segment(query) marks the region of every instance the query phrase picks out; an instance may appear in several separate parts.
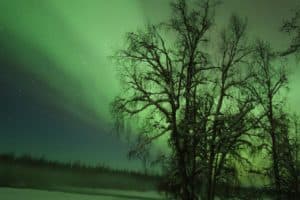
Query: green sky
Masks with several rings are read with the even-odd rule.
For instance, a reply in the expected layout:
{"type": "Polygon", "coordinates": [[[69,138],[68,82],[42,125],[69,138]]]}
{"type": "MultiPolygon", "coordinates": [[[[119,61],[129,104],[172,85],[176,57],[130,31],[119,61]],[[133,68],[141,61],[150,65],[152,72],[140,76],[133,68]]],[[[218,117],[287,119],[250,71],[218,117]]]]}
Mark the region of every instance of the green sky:
{"type": "MultiPolygon", "coordinates": [[[[42,85],[46,89],[33,91],[29,83],[18,80],[10,80],[10,83],[20,85],[21,90],[34,92],[34,96],[62,115],[72,116],[93,126],[99,126],[103,129],[111,129],[111,123],[108,105],[119,92],[119,83],[115,71],[115,67],[110,57],[118,49],[123,47],[125,32],[134,31],[142,27],[148,22],[155,23],[166,20],[170,13],[168,0],[0,0],[0,7],[0,47],[2,55],[10,55],[12,60],[16,63],[15,71],[35,82],[42,85]]],[[[282,33],[277,32],[284,18],[289,18],[292,9],[299,5],[298,0],[225,0],[223,5],[218,10],[216,23],[224,25],[233,11],[248,18],[250,35],[271,41],[276,48],[287,47],[287,40],[282,33]]],[[[300,69],[297,62],[292,61],[288,64],[291,70],[289,101],[291,110],[300,112],[299,104],[300,100],[299,86],[300,82],[300,69]]]]}
{"type": "Polygon", "coordinates": [[[130,3],[123,1],[110,1],[109,5],[101,1],[91,1],[87,2],[82,0],[70,1],[53,0],[49,1],[28,0],[26,1],[1,1],[2,30],[12,34],[18,41],[8,41],[18,57],[19,62],[24,63],[22,70],[32,74],[46,83],[50,89],[56,91],[56,95],[52,97],[49,101],[65,109],[82,118],[89,120],[100,120],[96,118],[107,119],[108,113],[107,106],[111,99],[116,93],[118,87],[112,63],[107,57],[112,54],[112,49],[120,44],[123,33],[135,28],[143,23],[143,15],[140,11],[138,3],[130,3]],[[37,55],[38,52],[44,56],[37,55]]]}
{"type": "MultiPolygon", "coordinates": [[[[166,19],[169,13],[168,6],[168,1],[126,0],[46,0],[42,1],[36,0],[2,0],[0,4],[1,8],[1,30],[13,34],[16,39],[22,41],[23,45],[20,49],[19,42],[15,46],[19,61],[24,63],[23,70],[46,82],[49,87],[57,92],[51,102],[87,120],[98,120],[97,118],[108,120],[109,113],[107,108],[109,103],[118,91],[118,82],[114,70],[114,64],[109,58],[115,50],[122,47],[123,39],[126,32],[135,30],[148,22],[158,22],[166,19]],[[41,52],[47,60],[37,56],[36,51],[41,52]]],[[[261,1],[237,0],[228,0],[221,6],[217,16],[217,23],[224,23],[233,11],[248,17],[250,30],[256,35],[264,39],[269,39],[278,46],[282,46],[286,44],[278,30],[280,24],[284,18],[290,16],[290,9],[294,7],[297,1],[275,1],[265,0],[261,1]]],[[[296,107],[300,96],[295,91],[298,84],[297,76],[292,76],[291,81],[291,105],[296,107]]],[[[295,69],[292,74],[299,74],[300,70],[295,69]]]]}

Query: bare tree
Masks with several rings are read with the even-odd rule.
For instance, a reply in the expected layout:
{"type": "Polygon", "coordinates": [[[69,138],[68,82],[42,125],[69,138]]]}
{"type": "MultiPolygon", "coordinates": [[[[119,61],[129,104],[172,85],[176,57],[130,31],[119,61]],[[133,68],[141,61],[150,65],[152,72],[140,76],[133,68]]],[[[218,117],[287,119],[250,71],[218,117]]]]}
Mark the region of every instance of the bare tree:
{"type": "Polygon", "coordinates": [[[216,185],[227,181],[225,177],[236,175],[235,162],[245,163],[249,161],[240,153],[245,149],[253,146],[251,138],[255,136],[255,130],[261,128],[260,123],[268,124],[263,128],[270,136],[272,143],[272,153],[274,177],[276,187],[280,192],[281,188],[279,177],[279,157],[276,118],[276,114],[279,104],[275,98],[286,84],[287,80],[284,71],[273,68],[273,61],[276,56],[265,43],[259,42],[255,50],[247,41],[246,35],[247,21],[232,15],[228,27],[213,41],[209,38],[214,22],[214,12],[217,2],[206,0],[190,5],[184,0],[178,0],[172,5],[173,15],[167,23],[156,25],[148,25],[145,30],[127,33],[127,45],[125,49],[118,52],[116,56],[120,66],[119,70],[123,88],[123,93],[116,98],[112,105],[112,113],[120,126],[127,119],[136,116],[145,120],[145,125],[138,131],[138,142],[131,153],[138,155],[148,148],[151,143],[164,136],[168,137],[168,147],[172,152],[165,158],[168,165],[166,180],[166,184],[173,199],[192,200],[200,199],[214,200],[216,192],[216,185]],[[262,114],[257,114],[257,110],[262,110],[262,114]],[[254,55],[255,63],[250,62],[254,55]],[[217,46],[214,41],[220,41],[217,46]]]}
{"type": "Polygon", "coordinates": [[[200,85],[199,74],[203,71],[211,68],[207,66],[205,53],[198,48],[205,42],[205,34],[212,24],[212,9],[213,5],[206,1],[199,4],[197,9],[190,11],[185,1],[180,0],[172,5],[174,14],[170,22],[161,26],[148,26],[147,30],[134,33],[129,33],[127,37],[128,43],[128,48],[119,52],[118,57],[124,66],[121,72],[125,87],[123,96],[117,97],[113,104],[113,113],[115,113],[118,119],[143,113],[152,117],[147,120],[152,128],[151,135],[145,135],[143,143],[139,144],[137,148],[144,146],[163,135],[168,134],[170,146],[174,153],[173,157],[175,161],[177,176],[180,187],[176,195],[182,199],[196,199],[194,182],[190,167],[193,159],[189,159],[194,153],[186,150],[187,145],[192,141],[188,135],[192,130],[194,111],[194,104],[191,100],[194,94],[193,92],[195,85],[200,85]],[[161,27],[170,29],[176,36],[175,48],[167,44],[167,40],[164,39],[159,31],[161,27]]]}
{"type": "Polygon", "coordinates": [[[297,154],[299,150],[298,145],[298,138],[297,134],[298,124],[296,115],[289,115],[286,111],[280,110],[277,119],[276,123],[279,128],[278,135],[278,149],[280,149],[278,156],[279,156],[279,171],[282,190],[287,196],[288,194],[290,198],[299,194],[298,182],[299,170],[297,154]]]}
{"type": "Polygon", "coordinates": [[[246,124],[246,116],[253,110],[252,99],[244,90],[250,75],[242,71],[246,57],[250,55],[251,49],[245,42],[246,23],[235,16],[232,17],[228,29],[221,34],[220,54],[218,62],[214,64],[210,60],[210,56],[206,50],[208,41],[206,37],[208,31],[213,23],[213,12],[215,5],[208,1],[204,1],[197,5],[197,9],[191,9],[184,0],[180,0],[172,4],[173,16],[169,23],[158,26],[148,26],[146,30],[127,34],[128,48],[120,51],[117,56],[122,66],[120,71],[124,87],[124,93],[115,100],[112,107],[117,120],[141,114],[146,118],[149,127],[141,133],[143,138],[136,148],[137,152],[154,140],[168,133],[170,147],[173,153],[170,161],[174,169],[172,173],[177,180],[173,181],[175,197],[182,199],[197,199],[199,190],[196,183],[200,178],[207,175],[207,199],[213,199],[215,194],[215,185],[230,154],[237,156],[237,146],[247,143],[242,138],[249,128],[246,124]],[[170,40],[164,39],[161,32],[166,29],[176,36],[173,46],[169,45],[170,40]]]}
{"type": "Polygon", "coordinates": [[[286,71],[284,65],[271,50],[270,45],[264,42],[259,41],[257,45],[255,57],[256,57],[256,61],[255,66],[257,73],[255,78],[255,82],[252,86],[252,93],[256,98],[260,105],[261,115],[264,116],[264,120],[260,121],[265,132],[269,135],[271,142],[271,149],[273,172],[273,177],[276,189],[280,194],[282,187],[280,179],[279,158],[279,139],[280,127],[277,119],[279,112],[283,105],[282,99],[280,93],[287,85],[287,78],[286,71]]]}
{"type": "Polygon", "coordinates": [[[226,161],[233,157],[236,159],[241,159],[240,152],[243,145],[250,145],[246,138],[250,131],[254,126],[253,115],[251,118],[251,113],[254,108],[254,100],[247,90],[247,86],[253,77],[251,72],[247,71],[245,67],[247,67],[249,56],[252,52],[252,48],[247,44],[245,39],[246,29],[246,22],[236,16],[232,16],[228,27],[221,35],[221,44],[219,48],[220,56],[218,67],[216,72],[217,76],[217,80],[214,84],[211,97],[215,103],[212,105],[212,109],[209,114],[212,119],[212,123],[207,125],[207,129],[205,132],[208,137],[207,142],[209,144],[208,149],[208,192],[207,190],[208,198],[206,199],[214,199],[215,189],[216,183],[221,176],[222,171],[226,165],[226,161]]]}

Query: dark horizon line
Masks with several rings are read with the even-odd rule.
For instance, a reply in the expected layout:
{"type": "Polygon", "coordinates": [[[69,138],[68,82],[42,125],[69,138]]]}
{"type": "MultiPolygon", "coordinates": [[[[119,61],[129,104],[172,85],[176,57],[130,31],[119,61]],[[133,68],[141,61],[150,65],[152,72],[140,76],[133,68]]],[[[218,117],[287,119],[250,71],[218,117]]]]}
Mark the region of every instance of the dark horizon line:
{"type": "Polygon", "coordinates": [[[0,153],[0,162],[3,161],[8,161],[19,162],[22,164],[26,164],[30,165],[54,167],[73,169],[79,169],[79,170],[83,169],[94,171],[101,170],[106,172],[119,173],[126,173],[135,175],[150,176],[156,176],[159,174],[154,174],[150,171],[146,174],[141,170],[125,168],[121,169],[119,168],[115,168],[104,163],[94,164],[89,164],[85,162],[80,160],[72,161],[65,161],[53,160],[49,159],[44,156],[39,156],[41,157],[31,155],[27,153],[24,153],[20,155],[16,155],[16,153],[12,152],[3,152],[5,153],[0,153]]]}

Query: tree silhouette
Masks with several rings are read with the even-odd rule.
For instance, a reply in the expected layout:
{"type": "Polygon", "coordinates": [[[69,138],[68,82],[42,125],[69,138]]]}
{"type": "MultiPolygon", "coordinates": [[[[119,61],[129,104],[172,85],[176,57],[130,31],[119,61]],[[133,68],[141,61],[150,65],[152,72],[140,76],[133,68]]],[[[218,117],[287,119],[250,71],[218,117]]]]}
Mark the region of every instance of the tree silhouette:
{"type": "MultiPolygon", "coordinates": [[[[190,200],[203,199],[211,200],[215,198],[217,184],[234,184],[231,180],[236,180],[237,172],[236,163],[249,163],[248,159],[241,154],[244,150],[255,147],[251,138],[257,137],[257,130],[262,129],[270,136],[272,143],[272,154],[274,177],[277,190],[281,192],[279,143],[286,149],[286,140],[282,137],[278,138],[279,126],[283,131],[284,123],[280,127],[277,122],[280,104],[275,103],[275,97],[287,82],[284,70],[274,70],[272,60],[280,56],[272,51],[265,43],[260,42],[255,47],[247,42],[247,21],[233,14],[228,25],[220,34],[209,34],[214,31],[214,11],[219,2],[204,0],[194,4],[189,4],[184,0],[179,0],[171,4],[173,12],[171,19],[165,23],[157,25],[148,25],[144,30],[128,33],[126,48],[117,52],[116,57],[120,66],[119,70],[123,91],[112,103],[112,113],[119,127],[124,126],[124,121],[136,116],[144,120],[143,126],[138,132],[138,143],[130,153],[139,156],[148,150],[150,144],[165,135],[168,139],[168,148],[170,152],[163,158],[167,168],[164,175],[164,186],[172,199],[190,200]]],[[[290,56],[292,52],[280,54],[290,56]]]]}
{"type": "Polygon", "coordinates": [[[190,167],[194,161],[187,158],[192,154],[191,150],[187,151],[186,146],[191,142],[191,138],[186,136],[193,131],[191,129],[193,121],[195,102],[191,102],[195,86],[201,83],[200,72],[213,68],[206,65],[206,57],[204,52],[199,50],[199,46],[206,42],[205,35],[212,23],[212,10],[208,1],[201,4],[198,10],[189,12],[185,1],[178,1],[172,5],[174,14],[172,19],[168,23],[161,26],[148,26],[144,32],[130,33],[127,35],[128,45],[127,49],[119,52],[118,57],[121,61],[127,65],[122,68],[122,78],[124,82],[126,94],[121,97],[116,98],[113,104],[113,113],[115,113],[118,119],[128,116],[139,114],[143,112],[152,116],[147,118],[150,125],[151,123],[151,133],[156,135],[144,134],[144,140],[139,146],[140,148],[165,134],[169,134],[169,145],[173,150],[175,162],[178,181],[180,186],[178,195],[183,199],[195,199],[194,182],[190,167]],[[171,29],[176,36],[175,48],[171,48],[163,38],[159,30],[161,27],[171,29]],[[183,129],[178,127],[183,125],[183,129]]]}
{"type": "Polygon", "coordinates": [[[278,142],[278,135],[276,132],[277,127],[274,107],[279,107],[280,102],[276,104],[276,97],[280,91],[286,84],[287,80],[285,72],[283,68],[276,68],[270,63],[274,62],[274,57],[269,46],[263,42],[259,42],[257,46],[257,63],[258,71],[256,79],[256,83],[258,84],[258,89],[253,91],[261,105],[266,116],[266,124],[263,125],[265,130],[269,134],[271,139],[273,168],[274,177],[274,181],[276,186],[276,191],[281,191],[280,177],[279,172],[279,160],[278,153],[279,155],[278,142]]]}
{"type": "MultiPolygon", "coordinates": [[[[260,40],[257,44],[255,54],[254,67],[257,71],[255,77],[255,83],[250,85],[253,96],[257,99],[258,104],[257,109],[260,113],[261,119],[259,122],[262,129],[262,133],[267,133],[271,147],[269,151],[271,155],[272,165],[272,178],[274,181],[277,193],[277,199],[281,199],[283,193],[297,192],[297,189],[292,185],[297,184],[297,169],[295,157],[293,156],[297,150],[296,145],[291,145],[296,143],[292,141],[291,137],[295,139],[299,136],[291,136],[291,126],[289,114],[284,111],[285,98],[283,93],[284,88],[287,88],[288,82],[286,69],[284,60],[277,54],[272,51],[269,44],[260,40]]],[[[295,124],[294,129],[297,129],[295,124]]]]}
{"type": "Polygon", "coordinates": [[[279,172],[282,190],[291,197],[296,196],[298,192],[298,173],[299,167],[297,163],[298,162],[297,155],[298,148],[297,135],[297,131],[298,127],[297,122],[295,116],[290,116],[284,111],[280,110],[278,118],[277,123],[279,127],[278,136],[278,149],[280,149],[278,156],[279,156],[279,172]],[[292,135],[294,131],[294,135],[292,135]]]}

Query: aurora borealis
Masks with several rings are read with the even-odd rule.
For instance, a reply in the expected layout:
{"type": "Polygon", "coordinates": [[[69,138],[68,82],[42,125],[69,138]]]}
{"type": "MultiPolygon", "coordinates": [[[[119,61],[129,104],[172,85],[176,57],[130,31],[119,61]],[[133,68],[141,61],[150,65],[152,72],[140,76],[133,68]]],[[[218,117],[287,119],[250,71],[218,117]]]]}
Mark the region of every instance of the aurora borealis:
{"type": "MultiPolygon", "coordinates": [[[[26,153],[58,160],[79,160],[90,163],[96,163],[100,162],[115,167],[135,167],[138,163],[127,161],[126,156],[129,145],[112,133],[112,125],[109,110],[109,104],[118,92],[119,84],[115,70],[115,64],[110,58],[117,49],[122,48],[124,34],[129,31],[134,31],[149,22],[157,23],[166,19],[169,13],[169,8],[167,0],[46,0],[1,0],[0,5],[0,90],[1,94],[0,105],[0,152],[7,152],[26,153]]],[[[287,41],[278,30],[284,18],[288,18],[291,14],[291,10],[299,5],[298,0],[281,1],[277,0],[228,0],[221,6],[217,14],[217,23],[224,23],[233,11],[248,18],[249,24],[249,30],[256,30],[250,34],[272,41],[279,47],[287,45],[287,41]]],[[[300,69],[297,62],[292,62],[289,67],[291,71],[289,96],[290,110],[300,112],[298,102],[300,101],[299,84],[300,69]]]]}

